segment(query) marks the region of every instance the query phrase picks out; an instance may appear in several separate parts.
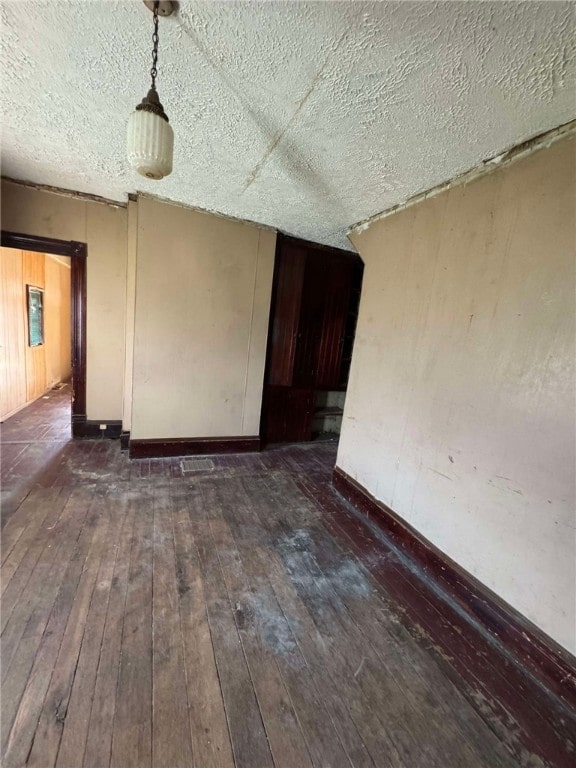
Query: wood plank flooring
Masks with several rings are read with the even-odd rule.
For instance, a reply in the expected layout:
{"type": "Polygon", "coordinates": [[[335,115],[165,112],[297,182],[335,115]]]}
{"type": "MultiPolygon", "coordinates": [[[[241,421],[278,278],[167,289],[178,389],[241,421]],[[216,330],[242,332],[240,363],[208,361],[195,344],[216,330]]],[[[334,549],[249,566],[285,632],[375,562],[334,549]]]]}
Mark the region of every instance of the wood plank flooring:
{"type": "MultiPolygon", "coordinates": [[[[115,441],[65,442],[42,465],[39,451],[20,458],[13,453],[1,467],[7,492],[16,487],[22,495],[4,524],[2,540],[2,689],[0,735],[4,766],[156,768],[367,766],[398,768],[501,768],[544,765],[534,756],[520,752],[512,726],[507,733],[475,703],[474,695],[397,600],[392,572],[389,590],[372,572],[343,530],[342,520],[356,520],[328,485],[336,451],[333,444],[291,446],[253,455],[213,457],[214,469],[183,474],[179,459],[129,461],[115,441]],[[318,502],[330,493],[330,505],[318,502]]],[[[398,565],[394,553],[383,551],[381,556],[398,565]]]]}

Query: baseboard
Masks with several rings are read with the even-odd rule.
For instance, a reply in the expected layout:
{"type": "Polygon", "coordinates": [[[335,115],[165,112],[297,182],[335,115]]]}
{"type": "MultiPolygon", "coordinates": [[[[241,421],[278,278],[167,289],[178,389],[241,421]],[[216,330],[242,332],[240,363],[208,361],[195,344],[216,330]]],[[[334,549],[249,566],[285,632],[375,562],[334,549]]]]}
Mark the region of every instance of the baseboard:
{"type": "Polygon", "coordinates": [[[130,435],[130,431],[122,430],[120,437],[120,441],[121,451],[129,451],[130,435]]]}
{"type": "Polygon", "coordinates": [[[74,438],[107,439],[116,439],[120,438],[122,427],[122,422],[114,420],[88,420],[84,414],[73,414],[72,419],[72,434],[74,438]]]}
{"type": "MultiPolygon", "coordinates": [[[[554,729],[540,740],[540,753],[554,765],[570,765],[576,743],[567,743],[566,732],[576,727],[576,658],[517,611],[442,552],[392,510],[377,500],[364,488],[337,466],[333,473],[333,485],[343,497],[381,529],[396,548],[404,553],[419,573],[424,596],[443,615],[456,611],[465,618],[459,622],[459,631],[466,633],[471,644],[477,645],[482,634],[482,646],[489,649],[485,689],[490,690],[489,670],[497,669],[505,679],[511,664],[520,673],[524,691],[537,691],[544,696],[552,720],[559,724],[555,740],[554,729]]],[[[538,744],[535,722],[526,720],[524,709],[525,697],[516,689],[504,702],[501,689],[493,695],[530,733],[538,744]]],[[[442,643],[442,633],[439,627],[436,642],[442,643]]],[[[459,671],[467,676],[465,667],[459,671]]]]}
{"type": "Polygon", "coordinates": [[[143,439],[129,440],[129,458],[152,458],[173,457],[191,455],[201,455],[225,453],[258,452],[260,448],[260,437],[217,437],[215,438],[185,438],[163,439],[143,439]]]}

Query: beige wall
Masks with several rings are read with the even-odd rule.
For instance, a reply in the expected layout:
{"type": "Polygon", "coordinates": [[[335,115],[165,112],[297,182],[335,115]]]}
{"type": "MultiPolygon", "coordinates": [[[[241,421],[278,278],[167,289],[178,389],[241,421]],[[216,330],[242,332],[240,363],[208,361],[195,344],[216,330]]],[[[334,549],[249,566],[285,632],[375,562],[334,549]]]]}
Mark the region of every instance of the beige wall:
{"type": "Polygon", "coordinates": [[[137,234],[135,338],[131,436],[136,439],[168,437],[254,436],[258,434],[275,242],[275,233],[247,224],[144,198],[138,200],[137,234]]]}
{"type": "Polygon", "coordinates": [[[2,181],[2,229],[19,233],[85,242],[88,246],[87,280],[87,419],[116,420],[122,419],[126,286],[127,232],[127,210],[101,203],[78,199],[2,181]]]}
{"type": "Polygon", "coordinates": [[[575,414],[575,137],[571,137],[467,185],[457,187],[376,222],[364,232],[350,236],[366,263],[358,328],[337,464],[439,547],[572,652],[576,651],[575,414]]]}

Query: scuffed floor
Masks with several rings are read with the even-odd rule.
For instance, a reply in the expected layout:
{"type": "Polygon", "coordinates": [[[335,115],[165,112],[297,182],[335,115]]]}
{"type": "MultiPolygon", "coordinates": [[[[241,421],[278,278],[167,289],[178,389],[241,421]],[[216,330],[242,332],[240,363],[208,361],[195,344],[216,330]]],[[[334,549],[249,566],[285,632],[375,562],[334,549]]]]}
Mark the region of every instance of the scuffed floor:
{"type": "MultiPolygon", "coordinates": [[[[342,533],[339,514],[353,517],[328,484],[336,447],[330,444],[290,446],[252,455],[213,457],[214,468],[183,474],[179,459],[129,461],[113,441],[62,441],[41,467],[41,451],[14,460],[4,473],[5,491],[17,486],[22,497],[4,525],[2,544],[2,670],[1,737],[4,766],[104,766],[131,767],[284,766],[393,766],[399,768],[493,768],[540,764],[534,757],[514,758],[515,742],[483,716],[444,658],[378,580],[342,533]],[[26,493],[23,469],[35,461],[26,493]]],[[[394,573],[395,553],[383,549],[381,555],[394,573]]]]}

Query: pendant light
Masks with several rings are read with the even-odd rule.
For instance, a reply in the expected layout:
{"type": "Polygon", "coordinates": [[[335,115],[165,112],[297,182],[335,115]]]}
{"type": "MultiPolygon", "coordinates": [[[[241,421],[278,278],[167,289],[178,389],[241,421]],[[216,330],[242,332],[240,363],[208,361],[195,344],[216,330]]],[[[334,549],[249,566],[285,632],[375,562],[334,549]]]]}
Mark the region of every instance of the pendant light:
{"type": "Polygon", "coordinates": [[[128,122],[127,145],[127,153],[130,164],[138,173],[150,179],[158,180],[170,174],[172,170],[173,146],[173,132],[158,96],[156,85],[158,50],[158,15],[169,16],[174,8],[169,0],[144,0],[145,4],[153,11],[154,32],[152,36],[153,44],[151,76],[151,87],[147,94],[131,115],[128,122]]]}

